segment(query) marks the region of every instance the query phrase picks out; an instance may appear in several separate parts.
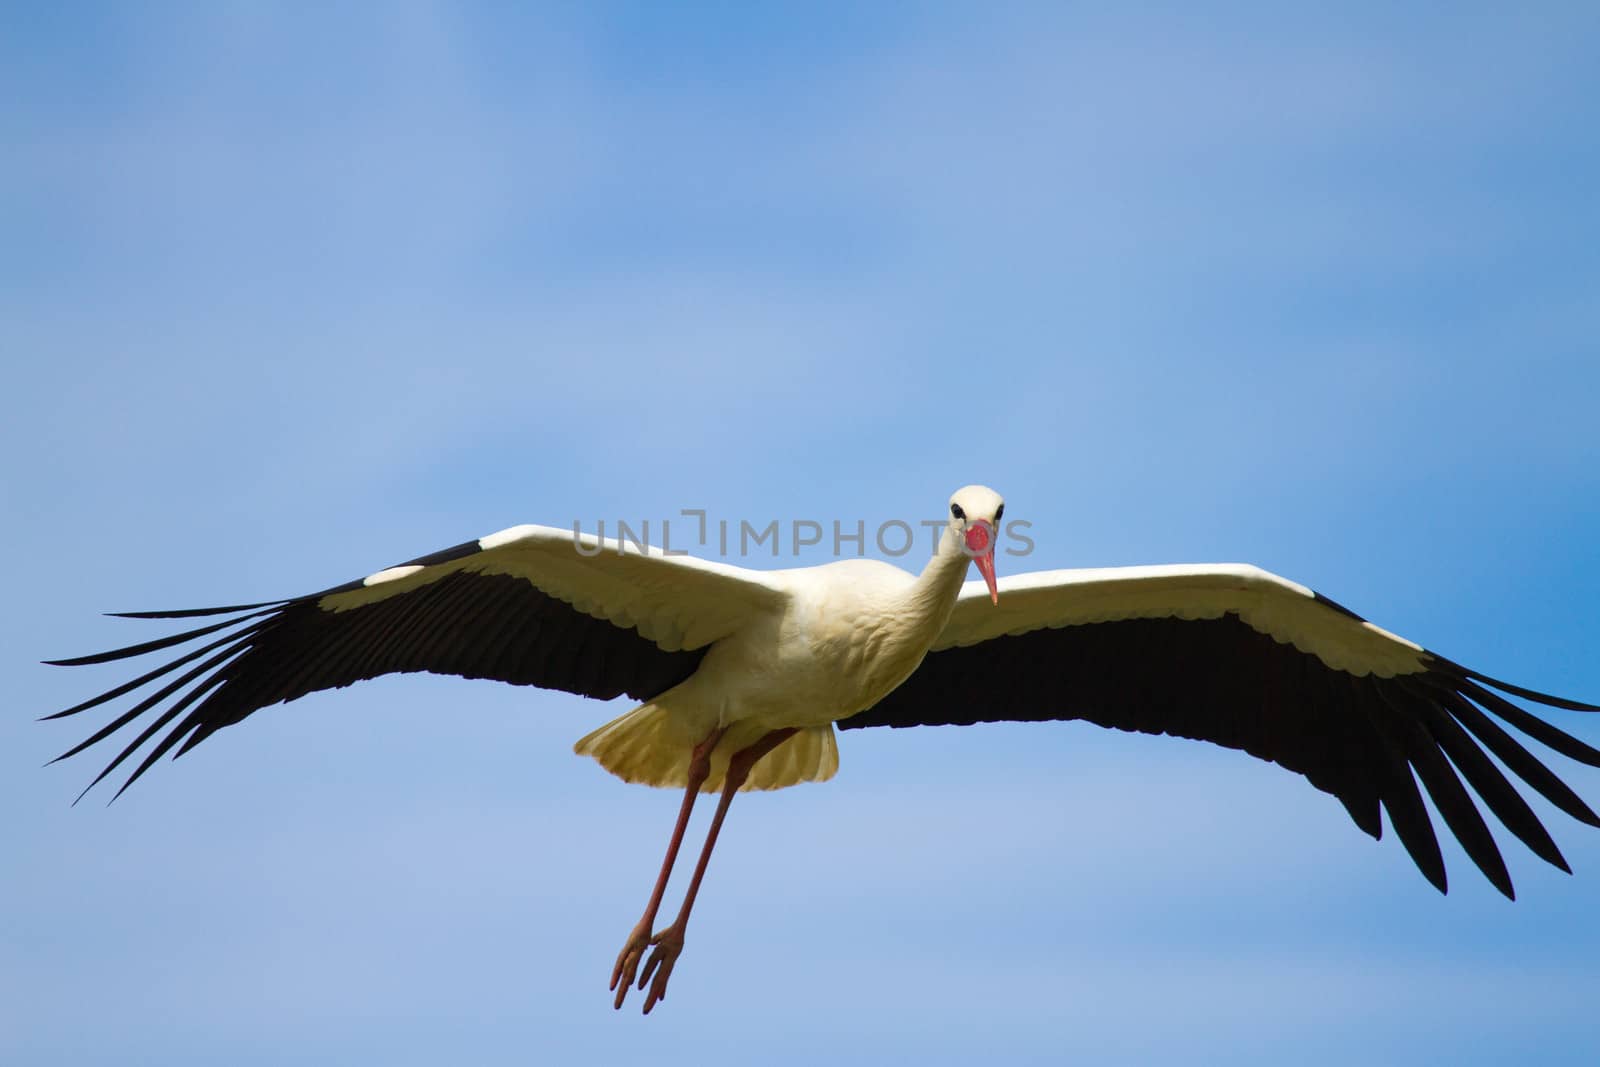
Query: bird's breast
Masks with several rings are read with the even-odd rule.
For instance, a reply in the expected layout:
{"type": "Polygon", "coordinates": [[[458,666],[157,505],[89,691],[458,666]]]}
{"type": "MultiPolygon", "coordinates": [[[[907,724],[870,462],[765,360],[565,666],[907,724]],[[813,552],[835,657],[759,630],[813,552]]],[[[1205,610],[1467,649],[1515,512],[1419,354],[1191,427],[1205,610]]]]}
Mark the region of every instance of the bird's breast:
{"type": "Polygon", "coordinates": [[[835,589],[811,604],[802,604],[789,620],[789,632],[784,643],[785,660],[793,670],[800,690],[811,694],[817,717],[824,722],[848,716],[882,699],[916,670],[934,637],[900,598],[882,595],[881,589],[845,587],[835,589]]]}
{"type": "Polygon", "coordinates": [[[830,581],[797,590],[786,609],[719,642],[711,649],[692,683],[703,700],[717,703],[721,722],[753,719],[773,727],[823,725],[848,716],[881,700],[915,670],[928,650],[942,620],[921,618],[905,591],[911,579],[902,572],[882,575],[867,568],[839,568],[830,581]]]}

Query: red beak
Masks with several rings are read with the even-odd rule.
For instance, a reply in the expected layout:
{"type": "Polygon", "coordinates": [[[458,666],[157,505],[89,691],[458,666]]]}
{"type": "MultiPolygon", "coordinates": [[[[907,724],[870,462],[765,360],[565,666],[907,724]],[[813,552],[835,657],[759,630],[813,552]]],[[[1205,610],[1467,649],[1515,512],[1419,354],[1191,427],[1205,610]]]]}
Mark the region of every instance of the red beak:
{"type": "Polygon", "coordinates": [[[968,555],[976,564],[989,589],[992,603],[998,605],[998,596],[994,557],[996,539],[992,525],[984,520],[977,520],[970,525],[965,534],[966,551],[968,555]]]}

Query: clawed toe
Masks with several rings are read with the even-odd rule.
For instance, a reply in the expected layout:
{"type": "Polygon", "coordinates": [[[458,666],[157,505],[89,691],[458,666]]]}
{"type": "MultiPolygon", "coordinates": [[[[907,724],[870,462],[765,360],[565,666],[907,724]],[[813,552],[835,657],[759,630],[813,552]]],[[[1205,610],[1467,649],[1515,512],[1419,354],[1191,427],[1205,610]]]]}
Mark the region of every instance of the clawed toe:
{"type": "Polygon", "coordinates": [[[643,990],[648,982],[650,986],[643,1009],[644,1014],[648,1014],[656,1003],[664,1000],[668,981],[683,947],[682,932],[674,927],[668,927],[650,939],[654,948],[637,981],[638,988],[643,990]]]}
{"type": "Polygon", "coordinates": [[[632,985],[645,949],[654,941],[649,934],[649,927],[641,923],[630,934],[614,965],[609,988],[616,992],[614,1008],[620,1009],[629,990],[632,985]]]}

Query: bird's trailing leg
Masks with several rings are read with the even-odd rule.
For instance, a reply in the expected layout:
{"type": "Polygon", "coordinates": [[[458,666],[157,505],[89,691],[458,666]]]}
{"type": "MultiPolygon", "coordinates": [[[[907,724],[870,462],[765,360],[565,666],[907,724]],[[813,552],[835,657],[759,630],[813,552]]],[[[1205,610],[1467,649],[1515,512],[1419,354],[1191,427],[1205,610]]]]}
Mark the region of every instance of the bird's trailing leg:
{"type": "Polygon", "coordinates": [[[754,766],[759,760],[796,732],[795,727],[771,731],[749,746],[734,753],[730,758],[723,789],[700,855],[679,913],[673,922],[650,939],[654,949],[638,980],[638,986],[642,991],[648,981],[650,988],[643,1009],[648,1015],[655,1003],[664,999],[666,987],[676,961],[683,948],[686,925],[722,825],[734,795],[743,784],[754,766]]]}
{"type": "Polygon", "coordinates": [[[710,755],[726,729],[719,726],[694,747],[691,753],[685,793],[659,874],[642,917],[630,934],[616,961],[610,980],[610,988],[616,992],[614,1007],[620,1009],[634,978],[644,951],[651,941],[651,932],[700,788],[710,773],[710,755]]]}

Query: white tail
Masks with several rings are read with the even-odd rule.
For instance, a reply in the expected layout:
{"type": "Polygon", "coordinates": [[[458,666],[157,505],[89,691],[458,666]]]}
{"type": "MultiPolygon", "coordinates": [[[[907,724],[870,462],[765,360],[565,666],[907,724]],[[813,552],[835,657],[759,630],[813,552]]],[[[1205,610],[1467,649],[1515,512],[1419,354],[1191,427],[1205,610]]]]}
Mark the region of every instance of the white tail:
{"type": "MultiPolygon", "coordinates": [[[[629,782],[661,787],[686,787],[690,752],[700,738],[687,736],[677,720],[656,704],[644,704],[611,721],[580,739],[574,746],[575,753],[592,757],[611,773],[629,782]]],[[[777,789],[809,781],[824,781],[836,774],[839,758],[833,725],[804,728],[757,762],[740,791],[777,789]]],[[[747,721],[732,725],[713,753],[710,773],[700,792],[715,792],[721,790],[730,754],[761,737],[762,729],[747,721]]]]}

